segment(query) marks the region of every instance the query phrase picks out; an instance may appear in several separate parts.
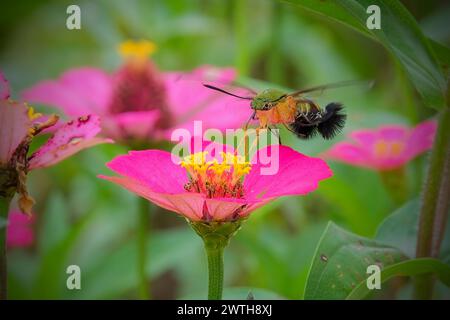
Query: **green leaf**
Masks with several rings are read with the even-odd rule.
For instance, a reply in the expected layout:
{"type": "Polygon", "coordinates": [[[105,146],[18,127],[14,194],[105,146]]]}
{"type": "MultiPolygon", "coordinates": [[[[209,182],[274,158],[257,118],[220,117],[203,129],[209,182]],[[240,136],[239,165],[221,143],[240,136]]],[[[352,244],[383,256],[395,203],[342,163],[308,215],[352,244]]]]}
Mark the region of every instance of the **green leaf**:
{"type": "Polygon", "coordinates": [[[315,253],[308,277],[304,299],[345,299],[358,284],[366,279],[367,275],[367,266],[376,264],[385,267],[407,259],[407,257],[399,250],[376,241],[355,235],[344,230],[330,222],[324,232],[315,253]]]}
{"type": "MultiPolygon", "coordinates": [[[[415,199],[410,201],[390,215],[381,223],[377,231],[376,238],[377,240],[400,249],[411,258],[415,257],[416,249],[418,226],[420,207],[420,199],[415,199]]],[[[440,258],[441,262],[450,263],[450,219],[447,219],[446,229],[444,234],[444,238],[441,243],[440,258]]]]}
{"type": "Polygon", "coordinates": [[[448,77],[449,75],[450,61],[450,48],[449,48],[442,44],[434,40],[430,39],[429,38],[429,42],[436,56],[436,57],[445,73],[448,77]]]}
{"type": "MultiPolygon", "coordinates": [[[[433,273],[437,275],[438,277],[445,285],[450,286],[450,266],[443,263],[438,260],[430,258],[423,258],[419,259],[415,259],[401,262],[388,266],[382,270],[380,275],[381,279],[381,284],[392,278],[398,276],[415,276],[423,274],[433,273]]],[[[366,285],[366,281],[361,281],[347,297],[347,299],[362,299],[372,292],[366,285]]]]}
{"type": "Polygon", "coordinates": [[[445,107],[446,80],[437,62],[431,47],[414,18],[400,2],[396,0],[342,0],[328,1],[306,0],[288,0],[288,2],[299,5],[307,9],[334,19],[352,27],[383,44],[401,63],[405,69],[410,79],[428,106],[438,109],[445,107]],[[368,30],[366,26],[366,21],[369,16],[366,10],[369,5],[376,5],[380,7],[381,13],[381,29],[368,30]]]}
{"type": "Polygon", "coordinates": [[[376,239],[382,242],[393,246],[400,249],[410,257],[414,257],[416,249],[418,226],[418,221],[420,206],[420,199],[416,199],[408,202],[403,206],[395,211],[382,222],[377,230],[376,239]]]}

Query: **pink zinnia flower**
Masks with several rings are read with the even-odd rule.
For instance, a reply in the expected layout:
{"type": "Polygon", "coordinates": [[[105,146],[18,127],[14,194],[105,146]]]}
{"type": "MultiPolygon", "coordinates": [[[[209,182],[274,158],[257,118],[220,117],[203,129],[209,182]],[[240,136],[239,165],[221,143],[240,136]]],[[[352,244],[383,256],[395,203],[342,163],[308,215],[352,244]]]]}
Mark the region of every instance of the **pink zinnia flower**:
{"type": "Polygon", "coordinates": [[[381,171],[396,169],[403,166],[408,162],[420,154],[428,150],[432,147],[434,137],[436,129],[436,123],[433,121],[426,121],[413,128],[409,128],[401,125],[393,125],[383,126],[376,129],[372,129],[360,130],[352,132],[349,136],[355,141],[338,143],[324,154],[326,157],[347,163],[353,165],[369,168],[381,171]]]}
{"type": "Polygon", "coordinates": [[[34,216],[23,215],[21,212],[15,211],[10,212],[8,217],[7,236],[7,247],[11,248],[16,247],[27,247],[32,245],[34,241],[34,236],[33,225],[35,221],[34,216]]]}
{"type": "Polygon", "coordinates": [[[243,157],[236,155],[233,148],[212,142],[204,142],[200,152],[193,153],[182,160],[168,152],[157,150],[131,151],[126,155],[118,156],[106,165],[120,176],[103,176],[99,177],[112,181],[168,210],[175,212],[195,222],[200,221],[234,221],[247,216],[255,209],[279,197],[289,195],[304,195],[316,189],[318,182],[331,176],[332,172],[323,160],[306,156],[286,146],[271,146],[257,153],[265,152],[269,155],[278,154],[279,166],[277,172],[271,175],[262,175],[260,169],[264,166],[257,157],[250,162],[246,162],[243,157]]]}
{"type": "Polygon", "coordinates": [[[21,196],[19,200],[19,206],[23,212],[29,213],[33,204],[33,200],[28,195],[26,187],[26,174],[31,170],[50,166],[70,156],[83,149],[101,143],[110,142],[112,140],[96,137],[100,130],[99,117],[92,115],[83,116],[59,126],[54,132],[51,138],[32,154],[28,156],[28,149],[34,137],[56,124],[58,117],[54,116],[45,116],[34,113],[34,110],[25,103],[9,100],[10,93],[8,84],[0,72],[0,172],[1,178],[0,193],[10,195],[17,191],[21,196]]]}
{"type": "Polygon", "coordinates": [[[89,113],[98,114],[102,119],[102,124],[108,136],[121,140],[130,139],[168,139],[174,128],[185,128],[192,130],[193,120],[202,120],[204,128],[216,128],[220,130],[242,126],[249,117],[248,103],[244,101],[237,101],[231,97],[213,91],[203,87],[201,82],[219,82],[224,85],[229,84],[235,80],[236,74],[232,68],[219,69],[209,66],[202,66],[188,73],[178,72],[159,72],[154,64],[148,59],[148,55],[154,51],[154,45],[146,40],[139,42],[126,42],[121,45],[120,51],[126,58],[125,63],[117,70],[111,74],[96,68],[80,68],[67,71],[57,80],[43,81],[23,92],[23,96],[27,101],[49,105],[62,109],[67,115],[74,116],[89,113]]]}

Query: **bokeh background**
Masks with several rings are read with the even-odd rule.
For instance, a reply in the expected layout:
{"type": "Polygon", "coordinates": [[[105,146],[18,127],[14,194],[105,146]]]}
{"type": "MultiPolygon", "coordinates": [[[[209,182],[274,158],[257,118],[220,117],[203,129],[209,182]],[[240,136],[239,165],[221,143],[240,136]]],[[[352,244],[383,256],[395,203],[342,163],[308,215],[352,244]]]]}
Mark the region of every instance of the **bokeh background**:
{"type": "MultiPolygon", "coordinates": [[[[288,132],[282,131],[283,143],[309,155],[318,155],[352,130],[394,123],[413,125],[434,115],[432,110],[425,108],[397,62],[382,46],[343,25],[288,3],[267,0],[119,1],[90,1],[22,0],[3,3],[0,16],[0,68],[11,82],[14,98],[22,90],[43,79],[56,78],[67,69],[82,66],[96,66],[112,72],[122,63],[116,47],[124,40],[138,38],[150,39],[158,45],[158,51],[151,57],[161,70],[189,70],[203,64],[236,67],[241,82],[258,89],[264,87],[258,80],[292,89],[350,79],[375,79],[373,88],[358,87],[329,91],[318,97],[319,101],[341,101],[346,105],[349,116],[344,133],[329,143],[317,138],[306,142],[295,139],[288,132]],[[82,30],[66,30],[66,7],[77,3],[81,8],[82,30]]],[[[9,252],[10,298],[106,299],[138,297],[136,229],[139,203],[136,196],[95,176],[109,172],[103,165],[116,155],[127,152],[126,147],[117,144],[99,146],[81,153],[52,168],[33,172],[29,179],[32,194],[36,200],[35,242],[31,248],[13,249],[9,252]],[[80,265],[82,272],[82,290],[69,291],[66,287],[66,267],[71,264],[80,265]]],[[[256,297],[302,299],[307,274],[316,245],[327,221],[332,220],[356,234],[372,237],[381,221],[398,206],[385,188],[379,175],[373,171],[330,162],[335,177],[322,183],[317,191],[306,197],[293,197],[280,199],[254,213],[226,250],[225,281],[226,296],[244,298],[250,288],[256,297]]],[[[207,282],[206,261],[200,240],[180,217],[161,209],[151,214],[152,235],[149,244],[148,271],[152,298],[205,297],[207,282]]],[[[428,37],[445,44],[450,44],[448,21],[450,7],[446,1],[406,1],[402,3],[413,13],[428,37]]],[[[418,198],[425,171],[426,156],[421,156],[407,166],[408,198],[418,198]]],[[[407,284],[398,296],[408,298],[410,290],[407,284]]]]}

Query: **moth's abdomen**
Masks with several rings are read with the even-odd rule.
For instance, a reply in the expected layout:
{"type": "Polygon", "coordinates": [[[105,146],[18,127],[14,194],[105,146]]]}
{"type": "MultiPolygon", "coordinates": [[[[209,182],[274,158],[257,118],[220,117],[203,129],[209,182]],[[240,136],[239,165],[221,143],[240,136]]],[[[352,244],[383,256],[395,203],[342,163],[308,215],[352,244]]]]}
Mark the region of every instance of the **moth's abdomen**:
{"type": "Polygon", "coordinates": [[[343,111],[343,106],[339,103],[329,103],[326,107],[323,113],[322,120],[318,125],[318,130],[324,139],[332,139],[344,128],[347,115],[343,111]]]}
{"type": "Polygon", "coordinates": [[[343,112],[343,108],[341,104],[337,103],[331,103],[326,106],[324,110],[321,110],[317,108],[305,110],[300,109],[296,117],[294,122],[289,125],[290,129],[301,139],[308,139],[314,136],[318,133],[325,139],[332,139],[337,133],[341,131],[345,124],[346,116],[343,112]]]}
{"type": "Polygon", "coordinates": [[[317,133],[317,125],[311,125],[306,123],[301,119],[298,116],[295,121],[289,125],[289,128],[295,133],[298,138],[303,139],[308,139],[314,137],[317,133]]]}

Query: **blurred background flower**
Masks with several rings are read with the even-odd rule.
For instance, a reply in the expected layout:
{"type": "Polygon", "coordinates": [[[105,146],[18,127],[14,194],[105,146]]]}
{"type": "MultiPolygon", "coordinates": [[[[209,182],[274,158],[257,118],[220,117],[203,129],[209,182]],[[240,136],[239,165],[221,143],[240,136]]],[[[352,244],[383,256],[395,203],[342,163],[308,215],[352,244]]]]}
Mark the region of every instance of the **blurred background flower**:
{"type": "Polygon", "coordinates": [[[360,166],[376,170],[393,170],[405,165],[415,157],[431,149],[436,131],[436,123],[433,121],[426,121],[413,128],[397,125],[384,126],[371,130],[370,129],[354,131],[349,135],[353,142],[339,142],[323,154],[328,158],[346,163],[351,165],[360,166]]]}
{"type": "Polygon", "coordinates": [[[101,117],[105,133],[115,139],[133,144],[140,143],[145,145],[162,139],[169,139],[174,128],[186,128],[193,132],[193,120],[202,121],[204,128],[214,128],[222,130],[239,127],[248,119],[247,103],[235,101],[231,97],[209,90],[202,85],[203,82],[218,82],[222,85],[231,84],[236,78],[236,72],[230,68],[216,68],[212,66],[202,66],[190,72],[159,72],[147,57],[138,56],[128,59],[122,67],[110,75],[100,69],[86,68],[73,69],[64,73],[58,81],[43,81],[24,91],[22,98],[32,103],[38,103],[62,109],[68,116],[77,116],[84,113],[95,113],[101,117]],[[235,112],[230,112],[230,108],[236,108],[235,112]]]}
{"type": "Polygon", "coordinates": [[[373,129],[367,129],[355,130],[349,134],[350,142],[344,141],[336,144],[322,154],[327,159],[333,160],[360,167],[374,170],[379,173],[381,179],[392,198],[397,205],[401,205],[408,197],[410,193],[409,186],[407,179],[405,166],[412,160],[419,155],[428,151],[432,148],[437,126],[436,121],[431,120],[422,122],[413,128],[400,125],[386,125],[373,129]]]}
{"type": "Polygon", "coordinates": [[[19,248],[28,247],[33,244],[35,239],[33,227],[35,220],[35,216],[33,215],[28,216],[24,214],[19,211],[11,211],[9,214],[7,234],[7,248],[13,248],[17,247],[19,248]]]}

